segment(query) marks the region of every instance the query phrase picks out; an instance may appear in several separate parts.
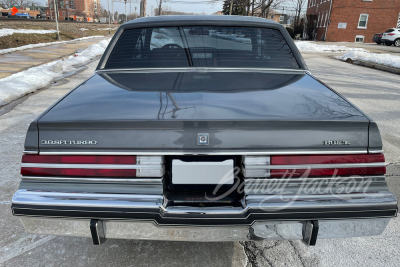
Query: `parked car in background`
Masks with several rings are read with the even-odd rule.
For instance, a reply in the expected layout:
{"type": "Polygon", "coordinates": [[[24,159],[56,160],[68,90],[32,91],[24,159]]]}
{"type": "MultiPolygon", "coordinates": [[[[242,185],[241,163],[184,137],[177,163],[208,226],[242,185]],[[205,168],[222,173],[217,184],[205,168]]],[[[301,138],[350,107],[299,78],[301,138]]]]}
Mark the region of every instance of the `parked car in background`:
{"type": "Polygon", "coordinates": [[[160,16],[136,19],[119,27],[99,63],[94,75],[69,93],[30,124],[27,134],[21,168],[22,181],[12,200],[13,215],[18,216],[29,233],[92,237],[94,245],[99,245],[107,238],[185,241],[222,241],[276,239],[303,239],[306,244],[315,245],[317,238],[332,238],[380,235],[397,212],[397,199],[388,189],[385,179],[385,161],[382,149],[382,143],[377,124],[345,98],[313,76],[289,34],[281,24],[264,19],[244,16],[160,16]]]}
{"type": "Polygon", "coordinates": [[[383,33],[379,33],[375,34],[372,40],[372,41],[377,43],[378,45],[382,44],[381,40],[383,35],[383,33]]]}
{"type": "Polygon", "coordinates": [[[20,18],[31,19],[31,16],[27,13],[17,13],[14,15],[9,14],[8,17],[9,18],[20,18]]]}
{"type": "Polygon", "coordinates": [[[390,46],[394,44],[395,46],[400,47],[400,33],[399,29],[394,28],[390,28],[384,33],[381,39],[381,42],[385,43],[388,46],[390,46]]]}

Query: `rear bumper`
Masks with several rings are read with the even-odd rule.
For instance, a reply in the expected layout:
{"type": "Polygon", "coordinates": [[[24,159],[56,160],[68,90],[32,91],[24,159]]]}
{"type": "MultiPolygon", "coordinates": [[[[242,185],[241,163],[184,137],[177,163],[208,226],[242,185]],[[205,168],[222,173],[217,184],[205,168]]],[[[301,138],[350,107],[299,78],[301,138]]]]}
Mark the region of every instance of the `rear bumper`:
{"type": "Polygon", "coordinates": [[[394,44],[394,40],[386,39],[381,39],[381,42],[385,43],[394,44]]]}
{"type": "Polygon", "coordinates": [[[112,194],[33,191],[21,189],[14,194],[12,208],[14,215],[19,216],[26,230],[30,233],[75,236],[91,236],[89,225],[91,220],[99,221],[103,225],[105,238],[164,240],[203,241],[253,240],[266,239],[304,239],[304,232],[310,222],[319,222],[318,238],[336,238],[358,236],[380,235],[391,218],[397,215],[397,201],[394,195],[388,191],[364,194],[357,193],[343,195],[343,197],[328,195],[290,195],[280,196],[248,195],[243,201],[243,207],[199,207],[167,206],[167,200],[161,195],[112,194]]]}
{"type": "MultiPolygon", "coordinates": [[[[154,240],[175,241],[185,241],[208,242],[258,240],[268,239],[271,240],[305,240],[304,232],[307,225],[307,221],[264,221],[256,222],[249,226],[244,225],[214,226],[160,226],[152,221],[119,221],[109,220],[103,221],[104,234],[105,238],[118,239],[154,240]]],[[[323,220],[319,221],[319,225],[318,238],[342,238],[381,235],[390,220],[389,218],[375,218],[373,219],[339,220],[323,220]]],[[[46,235],[78,236],[83,237],[93,237],[90,228],[90,220],[86,219],[57,219],[26,217],[21,217],[21,221],[27,232],[46,235]]]]}

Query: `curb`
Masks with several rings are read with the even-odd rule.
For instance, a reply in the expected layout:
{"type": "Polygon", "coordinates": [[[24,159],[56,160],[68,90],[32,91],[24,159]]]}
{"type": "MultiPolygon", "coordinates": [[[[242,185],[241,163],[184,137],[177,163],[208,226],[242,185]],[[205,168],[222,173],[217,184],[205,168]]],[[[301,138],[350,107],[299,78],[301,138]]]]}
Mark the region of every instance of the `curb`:
{"type": "Polygon", "coordinates": [[[359,65],[371,68],[389,72],[396,74],[400,74],[400,68],[396,68],[387,66],[380,64],[369,62],[361,60],[353,60],[349,58],[345,61],[345,62],[357,65],[359,65]]]}

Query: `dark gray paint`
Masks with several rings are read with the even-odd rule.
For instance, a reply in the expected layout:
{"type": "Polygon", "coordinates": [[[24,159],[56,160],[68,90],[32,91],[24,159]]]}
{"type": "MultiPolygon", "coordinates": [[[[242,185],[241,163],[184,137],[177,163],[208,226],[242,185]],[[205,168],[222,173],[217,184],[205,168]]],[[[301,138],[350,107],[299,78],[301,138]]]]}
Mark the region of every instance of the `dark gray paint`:
{"type": "Polygon", "coordinates": [[[41,150],[61,149],[72,150],[89,148],[96,151],[109,150],[121,151],[130,150],[211,150],[308,149],[367,149],[369,120],[360,112],[342,98],[306,74],[232,73],[211,73],[203,72],[198,74],[188,73],[173,73],[153,74],[133,73],[96,75],[71,93],[39,120],[39,140],[97,140],[97,145],[40,145],[41,150]],[[202,148],[197,145],[197,133],[210,133],[210,145],[202,148]],[[349,146],[323,146],[324,140],[342,140],[351,141],[349,146]],[[197,76],[212,77],[209,81],[200,80],[195,84],[192,78],[197,76]],[[261,84],[256,81],[265,79],[261,84]],[[179,77],[179,86],[175,86],[179,77]],[[172,98],[177,105],[173,105],[172,98]],[[230,83],[226,82],[228,76],[230,83]],[[254,74],[257,78],[254,82],[254,74]]]}

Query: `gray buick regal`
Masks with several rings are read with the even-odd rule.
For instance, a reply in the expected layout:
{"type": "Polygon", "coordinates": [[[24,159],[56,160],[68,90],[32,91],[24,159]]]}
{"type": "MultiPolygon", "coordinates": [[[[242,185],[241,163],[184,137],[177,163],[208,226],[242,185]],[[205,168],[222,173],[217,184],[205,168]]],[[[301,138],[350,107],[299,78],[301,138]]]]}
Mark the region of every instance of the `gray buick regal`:
{"type": "Polygon", "coordinates": [[[127,239],[201,241],[223,241],[277,239],[299,239],[314,246],[317,239],[378,235],[383,232],[391,218],[397,215],[397,199],[388,189],[385,180],[385,162],[380,134],[376,123],[342,96],[312,76],[294,43],[285,29],[277,23],[260,18],[227,16],[168,16],[137,19],[121,26],[112,39],[93,76],[62,98],[29,125],[21,167],[22,181],[12,200],[12,213],[19,217],[27,232],[38,234],[91,237],[97,246],[108,238],[127,239]]]}

